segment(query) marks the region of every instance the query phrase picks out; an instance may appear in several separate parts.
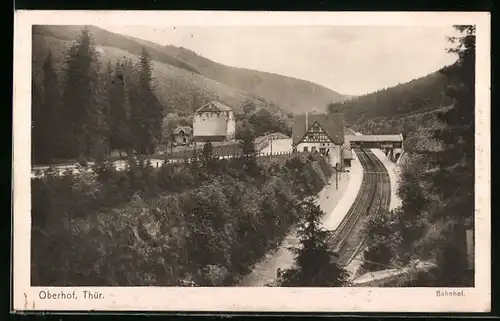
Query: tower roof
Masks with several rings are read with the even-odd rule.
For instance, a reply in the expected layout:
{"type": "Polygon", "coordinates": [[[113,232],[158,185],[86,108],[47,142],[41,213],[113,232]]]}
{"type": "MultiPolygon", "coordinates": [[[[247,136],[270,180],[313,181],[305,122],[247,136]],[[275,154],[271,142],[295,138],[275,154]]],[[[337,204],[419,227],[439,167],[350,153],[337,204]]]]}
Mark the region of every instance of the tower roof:
{"type": "Polygon", "coordinates": [[[208,103],[196,110],[196,113],[203,112],[215,112],[232,111],[232,108],[219,102],[215,101],[212,101],[208,103]]]}

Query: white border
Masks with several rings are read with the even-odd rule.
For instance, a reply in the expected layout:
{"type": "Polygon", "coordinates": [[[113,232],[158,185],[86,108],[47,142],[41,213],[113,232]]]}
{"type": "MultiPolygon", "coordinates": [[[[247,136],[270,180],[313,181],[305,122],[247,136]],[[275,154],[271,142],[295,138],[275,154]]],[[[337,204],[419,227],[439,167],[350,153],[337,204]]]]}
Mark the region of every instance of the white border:
{"type": "MultiPolygon", "coordinates": [[[[376,12],[215,12],[87,11],[17,11],[15,15],[14,50],[13,122],[14,126],[13,170],[14,202],[13,229],[13,253],[14,289],[13,306],[15,310],[82,310],[215,311],[337,312],[485,312],[490,310],[491,299],[490,238],[490,72],[490,13],[445,12],[406,12],[402,13],[376,12]],[[89,288],[103,292],[104,300],[40,300],[38,294],[40,289],[58,291],[63,288],[43,288],[30,287],[30,181],[31,65],[31,27],[38,24],[67,25],[100,24],[104,20],[106,24],[149,25],[206,25],[353,25],[388,26],[473,24],[477,25],[476,134],[476,183],[475,188],[476,206],[476,288],[464,289],[465,297],[437,297],[435,288],[402,288],[398,289],[382,288],[237,288],[117,287],[89,288]]],[[[81,298],[83,288],[64,288],[67,292],[75,290],[81,298]]]]}

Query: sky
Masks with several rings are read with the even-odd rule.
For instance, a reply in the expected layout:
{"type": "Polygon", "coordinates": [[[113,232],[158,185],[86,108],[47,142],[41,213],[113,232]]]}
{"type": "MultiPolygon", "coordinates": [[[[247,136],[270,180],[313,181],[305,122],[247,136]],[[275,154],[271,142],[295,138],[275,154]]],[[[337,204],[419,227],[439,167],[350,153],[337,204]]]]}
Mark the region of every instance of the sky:
{"type": "Polygon", "coordinates": [[[434,26],[412,27],[354,26],[214,26],[190,26],[170,27],[101,25],[103,29],[143,39],[163,45],[172,45],[187,48],[214,61],[227,65],[275,73],[311,81],[346,95],[360,95],[396,85],[429,74],[456,60],[454,55],[445,52],[449,45],[445,37],[455,34],[452,27],[434,26]]]}

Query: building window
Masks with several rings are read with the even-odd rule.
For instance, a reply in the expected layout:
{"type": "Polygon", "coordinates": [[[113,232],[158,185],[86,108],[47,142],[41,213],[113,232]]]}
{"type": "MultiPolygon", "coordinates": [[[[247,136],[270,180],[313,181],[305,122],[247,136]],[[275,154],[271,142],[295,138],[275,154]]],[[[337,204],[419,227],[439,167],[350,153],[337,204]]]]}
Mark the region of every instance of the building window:
{"type": "Polygon", "coordinates": [[[326,148],[320,148],[320,153],[323,155],[325,155],[326,151],[326,148]]]}
{"type": "Polygon", "coordinates": [[[304,152],[308,152],[308,148],[306,145],[303,150],[304,152]]]}
{"type": "Polygon", "coordinates": [[[314,153],[316,152],[316,147],[313,146],[311,149],[311,152],[314,153]]]}

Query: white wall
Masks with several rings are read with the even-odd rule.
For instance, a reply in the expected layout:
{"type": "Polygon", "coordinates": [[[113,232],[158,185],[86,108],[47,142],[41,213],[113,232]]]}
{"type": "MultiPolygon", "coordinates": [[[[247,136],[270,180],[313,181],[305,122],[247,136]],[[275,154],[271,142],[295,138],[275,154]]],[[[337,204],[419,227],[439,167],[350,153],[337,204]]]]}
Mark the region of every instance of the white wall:
{"type": "Polygon", "coordinates": [[[234,114],[233,112],[229,112],[229,117],[228,117],[226,126],[227,134],[228,139],[233,139],[235,136],[236,123],[235,121],[234,114]]]}
{"type": "Polygon", "coordinates": [[[335,167],[337,162],[338,163],[341,164],[341,146],[337,145],[333,145],[335,146],[330,147],[329,156],[330,165],[333,167],[335,167]]]}
{"type": "Polygon", "coordinates": [[[316,149],[319,153],[319,149],[322,148],[329,148],[335,146],[335,144],[331,143],[301,143],[297,145],[297,152],[302,152],[304,151],[304,147],[307,147],[309,152],[311,151],[312,147],[316,147],[316,149]]]}
{"type": "MultiPolygon", "coordinates": [[[[292,139],[276,139],[269,142],[272,144],[272,150],[273,154],[278,153],[287,152],[291,152],[292,150],[292,139]]],[[[270,153],[271,151],[271,145],[266,146],[268,147],[263,148],[260,152],[263,153],[270,153]]]]}
{"type": "Polygon", "coordinates": [[[227,124],[226,119],[226,115],[223,113],[208,112],[206,113],[199,113],[195,114],[193,122],[193,136],[212,136],[216,135],[226,136],[226,126],[227,124]]]}

